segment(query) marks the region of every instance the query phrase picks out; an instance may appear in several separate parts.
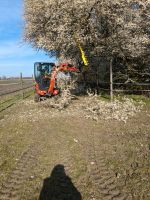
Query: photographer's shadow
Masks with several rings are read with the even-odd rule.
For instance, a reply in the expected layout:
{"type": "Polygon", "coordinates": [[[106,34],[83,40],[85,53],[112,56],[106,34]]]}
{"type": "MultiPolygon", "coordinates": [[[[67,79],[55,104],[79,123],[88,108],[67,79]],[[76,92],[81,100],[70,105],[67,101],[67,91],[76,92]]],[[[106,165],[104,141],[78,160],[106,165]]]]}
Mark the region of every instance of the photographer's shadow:
{"type": "Polygon", "coordinates": [[[39,198],[39,200],[82,200],[81,194],[80,193],[75,187],[72,182],[70,178],[66,175],[65,170],[63,165],[56,165],[53,169],[50,177],[49,177],[45,179],[43,185],[39,198]]]}

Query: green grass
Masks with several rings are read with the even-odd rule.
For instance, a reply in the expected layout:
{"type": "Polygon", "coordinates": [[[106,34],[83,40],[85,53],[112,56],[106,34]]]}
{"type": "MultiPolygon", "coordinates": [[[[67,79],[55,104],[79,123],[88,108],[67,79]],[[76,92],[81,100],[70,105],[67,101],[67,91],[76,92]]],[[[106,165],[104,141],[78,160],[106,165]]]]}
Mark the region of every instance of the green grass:
{"type": "Polygon", "coordinates": [[[150,107],[150,98],[143,95],[126,95],[127,97],[132,99],[137,102],[142,101],[147,105],[149,105],[150,107]]]}
{"type": "Polygon", "coordinates": [[[100,99],[106,101],[110,101],[110,95],[103,93],[97,97],[100,99]]]}
{"type": "MultiPolygon", "coordinates": [[[[144,102],[146,106],[150,106],[150,98],[143,95],[135,95],[131,94],[133,95],[114,95],[114,99],[116,99],[122,101],[124,97],[126,97],[130,99],[132,99],[136,102],[139,103],[137,102],[143,101],[144,102]]],[[[106,101],[110,101],[110,95],[103,93],[97,97],[100,99],[106,101]]]]}
{"type": "MultiPolygon", "coordinates": [[[[1,100],[0,105],[0,112],[1,112],[5,110],[15,104],[17,101],[22,100],[22,94],[20,93],[16,94],[12,94],[11,96],[7,97],[3,100],[1,100]]],[[[25,99],[33,95],[33,90],[28,90],[30,91],[25,91],[24,94],[24,99],[25,99]]]]}

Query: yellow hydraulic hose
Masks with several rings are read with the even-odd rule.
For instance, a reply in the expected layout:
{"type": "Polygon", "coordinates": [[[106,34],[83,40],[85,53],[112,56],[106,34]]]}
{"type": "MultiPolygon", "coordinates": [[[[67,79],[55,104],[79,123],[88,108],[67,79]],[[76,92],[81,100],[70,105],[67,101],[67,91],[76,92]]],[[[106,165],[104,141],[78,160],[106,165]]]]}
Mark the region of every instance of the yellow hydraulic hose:
{"type": "Polygon", "coordinates": [[[80,44],[79,40],[75,37],[75,41],[76,41],[78,47],[79,47],[81,54],[82,59],[85,66],[88,66],[88,61],[85,55],[85,53],[83,49],[80,44]]]}

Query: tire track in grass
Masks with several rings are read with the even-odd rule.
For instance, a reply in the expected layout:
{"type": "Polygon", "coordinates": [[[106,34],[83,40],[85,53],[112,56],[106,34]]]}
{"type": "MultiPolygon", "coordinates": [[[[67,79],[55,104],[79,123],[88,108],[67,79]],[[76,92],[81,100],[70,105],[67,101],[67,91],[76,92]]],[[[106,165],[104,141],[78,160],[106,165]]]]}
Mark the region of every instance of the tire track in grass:
{"type": "Polygon", "coordinates": [[[33,172],[34,176],[38,176],[38,174],[42,174],[42,172],[43,168],[46,173],[47,171],[48,177],[47,175],[40,180],[41,184],[36,185],[36,187],[30,188],[26,185],[24,192],[25,195],[21,196],[23,200],[24,199],[37,199],[41,198],[42,199],[46,199],[50,198],[50,195],[56,195],[57,199],[57,200],[68,199],[68,195],[72,200],[73,198],[76,200],[73,196],[74,194],[75,193],[71,193],[70,185],[68,177],[69,177],[73,169],[73,166],[72,159],[68,150],[68,146],[65,140],[67,140],[66,139],[56,132],[51,138],[48,134],[50,133],[43,135],[43,140],[41,141],[47,141],[47,145],[43,147],[44,143],[43,142],[41,143],[42,147],[42,150],[44,147],[44,152],[40,154],[42,160],[42,156],[46,158],[49,164],[49,166],[44,167],[44,166],[40,161],[38,171],[33,172]],[[54,159],[50,160],[49,155],[53,153],[53,158],[54,159]],[[49,175],[49,172],[49,168],[51,168],[51,171],[49,175]],[[53,184],[51,188],[51,185],[51,181],[53,181],[53,184]],[[45,194],[42,190],[46,190],[45,194]],[[53,191],[53,188],[55,188],[55,191],[53,191]]]}
{"type": "Polygon", "coordinates": [[[16,166],[16,167],[11,173],[3,184],[0,190],[0,200],[20,200],[20,196],[23,186],[23,185],[28,178],[29,178],[33,167],[35,166],[36,162],[36,156],[38,153],[38,149],[33,145],[34,146],[29,146],[27,150],[23,153],[16,166]]]}
{"type": "Polygon", "coordinates": [[[68,200],[80,200],[80,191],[79,193],[77,187],[76,189],[72,181],[72,172],[73,172],[75,168],[74,161],[71,154],[68,150],[70,147],[71,146],[67,144],[63,137],[59,136],[55,135],[55,138],[63,145],[56,144],[55,148],[57,149],[57,156],[54,161],[54,166],[51,172],[50,176],[45,179],[47,184],[47,187],[42,189],[40,195],[41,198],[39,199],[49,199],[53,198],[59,200],[65,199],[68,200]],[[51,181],[53,184],[52,188],[51,186],[51,181]]]}
{"type": "Polygon", "coordinates": [[[72,171],[73,173],[75,169],[76,171],[76,166],[74,162],[75,162],[74,158],[73,158],[71,150],[70,152],[71,144],[66,144],[66,138],[64,137],[59,137],[61,144],[64,144],[62,151],[60,148],[59,153],[59,163],[61,163],[64,167],[65,172],[66,174],[65,176],[61,176],[58,171],[58,178],[60,185],[60,191],[62,191],[58,199],[59,200],[65,199],[72,200],[80,200],[80,191],[77,190],[81,188],[76,188],[72,182],[72,171]]]}
{"type": "Polygon", "coordinates": [[[96,137],[95,139],[95,134],[93,133],[89,134],[87,134],[87,140],[85,146],[86,155],[87,163],[87,171],[89,178],[89,183],[90,181],[92,185],[90,193],[90,199],[97,200],[101,199],[102,200],[129,200],[130,198],[125,194],[124,194],[120,191],[117,188],[115,175],[110,171],[107,168],[105,159],[103,155],[103,152],[101,151],[102,147],[99,146],[94,143],[98,142],[96,137]]]}

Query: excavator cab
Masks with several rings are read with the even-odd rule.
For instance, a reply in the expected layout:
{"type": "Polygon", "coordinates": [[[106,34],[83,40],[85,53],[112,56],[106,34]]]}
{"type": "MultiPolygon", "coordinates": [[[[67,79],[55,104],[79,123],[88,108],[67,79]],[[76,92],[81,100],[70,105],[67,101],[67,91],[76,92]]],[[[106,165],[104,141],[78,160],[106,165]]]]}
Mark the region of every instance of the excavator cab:
{"type": "Polygon", "coordinates": [[[35,90],[36,92],[35,97],[35,101],[39,101],[40,96],[43,96],[47,94],[50,87],[50,79],[52,71],[55,66],[55,64],[53,63],[40,62],[36,62],[34,65],[34,70],[35,86],[35,90]]]}
{"type": "Polygon", "coordinates": [[[34,65],[34,73],[35,81],[40,84],[40,88],[41,86],[44,90],[44,87],[46,90],[46,85],[42,84],[43,80],[46,79],[46,76],[50,75],[52,71],[53,67],[55,67],[55,64],[53,63],[46,63],[36,62],[34,65]]]}

